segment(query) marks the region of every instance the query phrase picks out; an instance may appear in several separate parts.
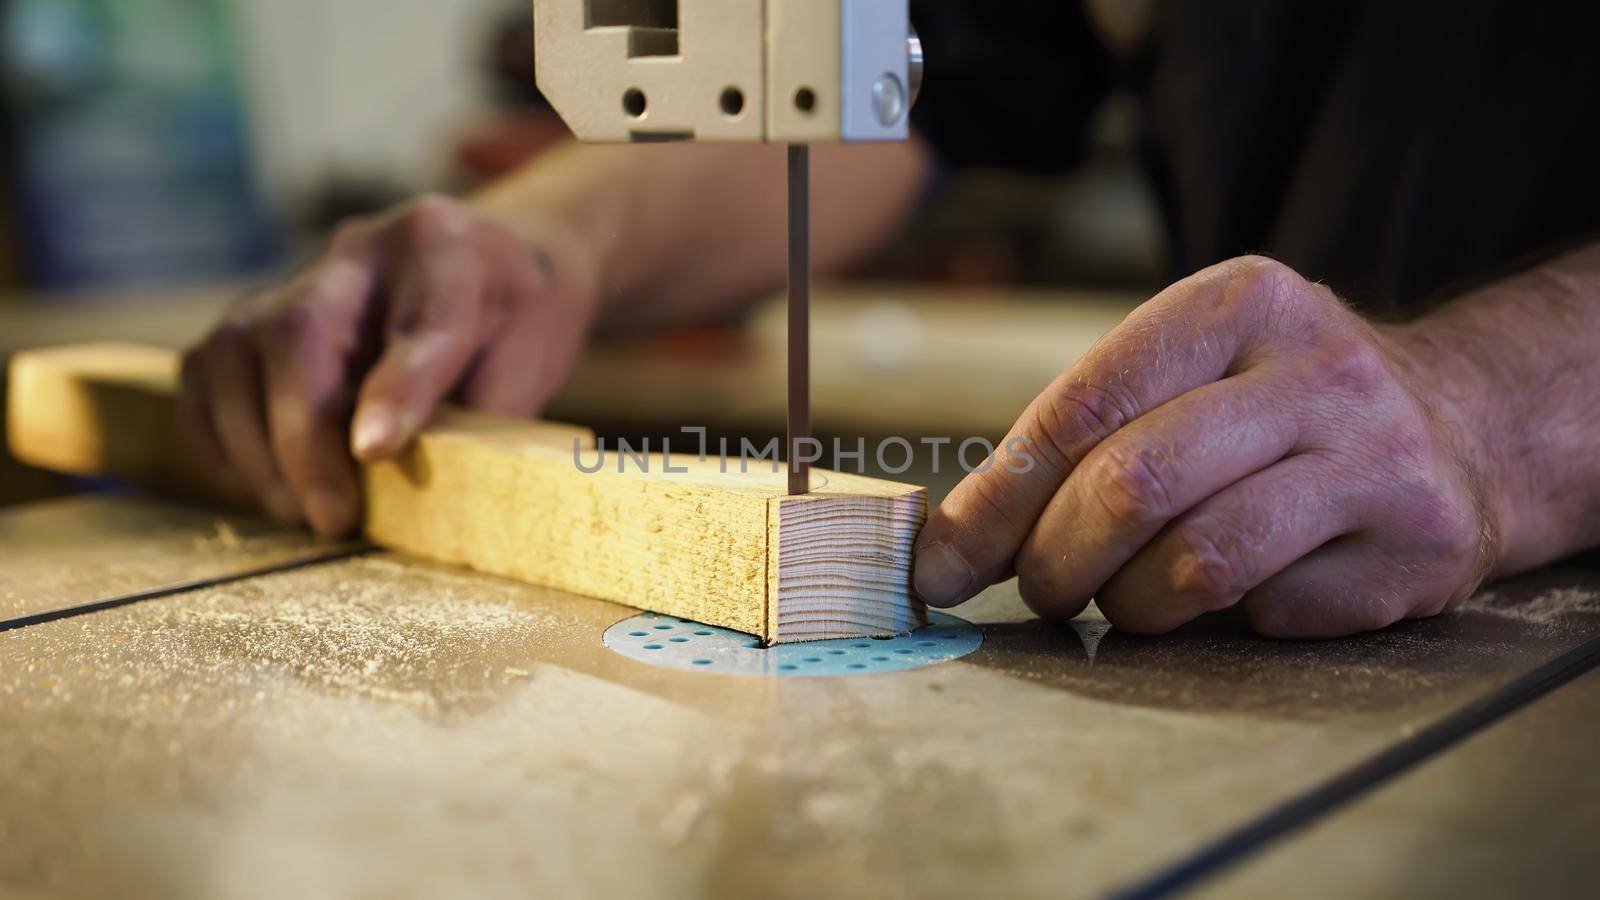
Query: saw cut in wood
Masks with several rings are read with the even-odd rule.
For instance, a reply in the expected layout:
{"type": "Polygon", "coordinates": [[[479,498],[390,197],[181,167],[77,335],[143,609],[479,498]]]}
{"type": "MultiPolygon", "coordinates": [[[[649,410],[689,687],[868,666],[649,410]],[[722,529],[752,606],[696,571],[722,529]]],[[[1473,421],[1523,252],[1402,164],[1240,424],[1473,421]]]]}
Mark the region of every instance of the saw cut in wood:
{"type": "MultiPolygon", "coordinates": [[[[927,513],[926,491],[921,487],[820,470],[813,471],[810,494],[788,496],[785,473],[769,461],[597,452],[591,431],[576,426],[512,420],[448,409],[397,459],[363,467],[366,535],[381,546],[518,580],[750,633],[770,643],[903,633],[927,623],[926,612],[910,588],[912,546],[927,513]]],[[[124,479],[154,489],[221,499],[189,459],[175,421],[179,358],[171,351],[125,344],[91,344],[27,351],[14,356],[10,366],[7,432],[12,453],[26,463],[70,474],[124,479]]]]}

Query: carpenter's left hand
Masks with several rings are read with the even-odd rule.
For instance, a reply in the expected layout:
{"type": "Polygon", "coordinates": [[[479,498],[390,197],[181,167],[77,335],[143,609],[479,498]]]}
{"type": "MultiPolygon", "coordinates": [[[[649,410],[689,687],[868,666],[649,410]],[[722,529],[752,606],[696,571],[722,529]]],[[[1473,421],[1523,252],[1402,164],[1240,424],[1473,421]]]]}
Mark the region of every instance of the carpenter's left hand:
{"type": "Polygon", "coordinates": [[[1271,636],[1328,637],[1381,628],[1403,618],[1434,615],[1472,592],[1490,570],[1496,553],[1495,531],[1481,487],[1471,430],[1401,330],[1373,326],[1347,309],[1330,291],[1272,260],[1249,257],[1216,265],[1174,285],[1144,305],[1045,390],[1022,415],[1010,436],[1025,440],[1025,452],[997,451],[989,470],[970,475],[933,514],[918,543],[914,587],[933,606],[954,606],[1014,570],[1023,599],[1042,616],[1071,618],[1093,600],[1118,629],[1161,634],[1208,612],[1240,605],[1256,630],[1271,636]]]}

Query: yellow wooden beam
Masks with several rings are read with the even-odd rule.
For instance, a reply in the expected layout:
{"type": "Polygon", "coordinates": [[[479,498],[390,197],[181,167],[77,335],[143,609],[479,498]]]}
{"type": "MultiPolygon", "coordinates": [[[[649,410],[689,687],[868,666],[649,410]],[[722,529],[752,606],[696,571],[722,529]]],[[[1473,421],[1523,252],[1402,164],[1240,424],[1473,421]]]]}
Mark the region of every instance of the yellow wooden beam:
{"type": "MultiPolygon", "coordinates": [[[[919,487],[817,469],[810,495],[786,496],[785,474],[768,461],[597,452],[591,432],[574,426],[511,420],[446,410],[398,459],[364,467],[366,534],[381,545],[515,579],[743,631],[773,642],[902,633],[927,621],[910,588],[911,545],[926,516],[926,493],[919,487]]],[[[125,344],[92,344],[22,352],[11,361],[7,432],[13,454],[32,465],[72,474],[120,478],[157,489],[217,498],[182,446],[176,423],[177,356],[170,351],[125,344]]]]}

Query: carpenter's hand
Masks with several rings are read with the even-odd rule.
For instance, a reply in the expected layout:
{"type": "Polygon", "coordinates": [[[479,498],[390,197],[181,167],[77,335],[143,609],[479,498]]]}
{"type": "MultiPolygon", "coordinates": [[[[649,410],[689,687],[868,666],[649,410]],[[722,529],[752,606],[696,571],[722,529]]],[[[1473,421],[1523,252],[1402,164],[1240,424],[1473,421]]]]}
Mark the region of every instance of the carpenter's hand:
{"type": "Polygon", "coordinates": [[[1042,616],[1071,618],[1093,598],[1116,627],[1136,633],[1164,633],[1205,613],[1239,605],[1258,632],[1274,636],[1317,637],[1343,635],[1439,612],[1475,589],[1490,568],[1496,542],[1476,474],[1481,449],[1469,445],[1469,429],[1409,348],[1406,331],[1377,329],[1346,309],[1329,290],[1268,259],[1242,258],[1212,267],[1174,285],[1140,308],[1030,404],[1011,433],[1026,441],[1027,454],[997,451],[991,469],[968,476],[931,518],[919,541],[914,581],[919,594],[937,607],[959,603],[1014,569],[1023,599],[1042,616]]]}
{"type": "Polygon", "coordinates": [[[291,281],[244,300],[209,336],[183,357],[181,414],[193,450],[224,488],[244,489],[280,521],[307,521],[324,536],[346,533],[356,525],[360,500],[352,455],[366,461],[392,455],[405,445],[443,399],[454,391],[465,405],[509,415],[531,415],[560,387],[594,316],[594,263],[567,231],[551,226],[534,235],[512,231],[461,203],[429,196],[372,219],[352,221],[341,227],[322,256],[291,281]]]}

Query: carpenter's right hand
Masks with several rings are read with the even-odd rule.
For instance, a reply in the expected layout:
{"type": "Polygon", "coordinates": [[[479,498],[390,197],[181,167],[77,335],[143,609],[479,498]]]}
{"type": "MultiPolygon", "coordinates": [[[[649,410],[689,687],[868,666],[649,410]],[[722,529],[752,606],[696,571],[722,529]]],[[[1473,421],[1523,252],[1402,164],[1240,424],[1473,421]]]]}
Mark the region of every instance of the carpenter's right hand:
{"type": "Polygon", "coordinates": [[[322,536],[345,534],[358,523],[359,502],[354,457],[367,462],[401,450],[444,398],[454,392],[464,405],[506,415],[531,416],[558,390],[586,336],[595,308],[596,263],[574,234],[553,225],[518,233],[457,201],[429,196],[371,219],[355,220],[341,227],[323,255],[294,279],[244,300],[183,360],[181,414],[194,453],[225,489],[242,490],[257,498],[275,518],[288,522],[307,521],[322,536]]]}

